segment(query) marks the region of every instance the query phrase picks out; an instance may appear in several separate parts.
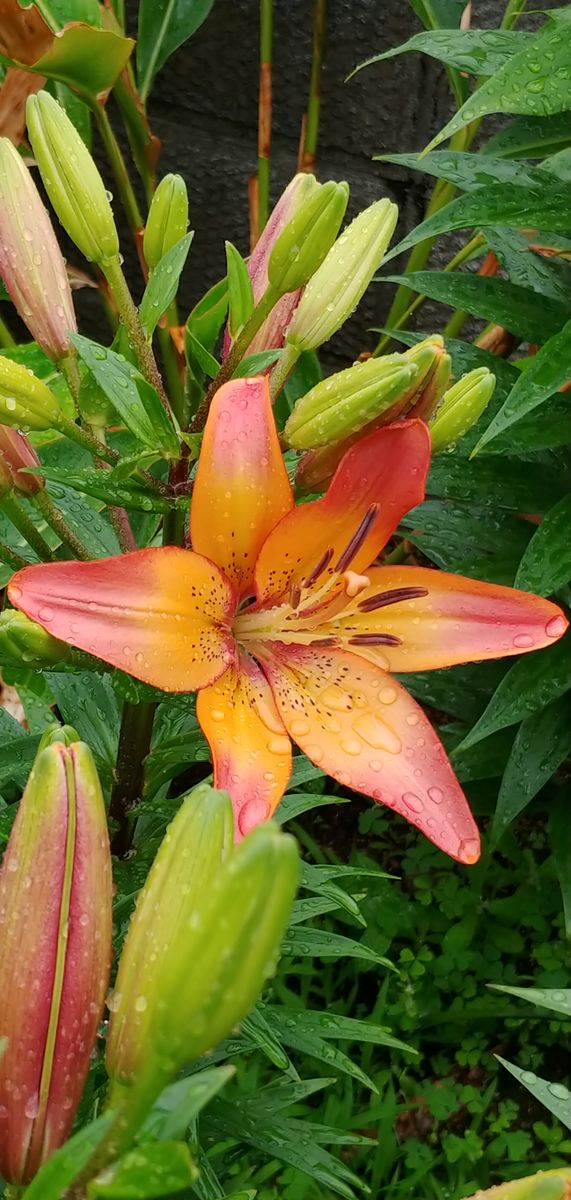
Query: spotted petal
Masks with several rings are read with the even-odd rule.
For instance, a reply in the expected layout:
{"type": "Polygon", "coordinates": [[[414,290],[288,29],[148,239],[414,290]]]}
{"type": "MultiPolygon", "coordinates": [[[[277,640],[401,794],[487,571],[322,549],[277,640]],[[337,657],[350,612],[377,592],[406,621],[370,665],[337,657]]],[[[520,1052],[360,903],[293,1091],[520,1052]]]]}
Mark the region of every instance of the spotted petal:
{"type": "Polygon", "coordinates": [[[196,477],[191,508],[191,538],[194,549],[214,561],[236,585],[241,595],[252,589],[253,573],[257,555],[269,532],[292,507],[293,497],[281,453],[270,400],[268,382],[266,378],[234,379],[219,389],[212,402],[205,430],[196,477]]]}
{"type": "Polygon", "coordinates": [[[197,716],[211,748],[213,758],[215,786],[226,789],[230,794],[234,809],[236,834],[240,838],[261,821],[271,816],[284,792],[291,772],[291,743],[277,710],[268,682],[254,661],[241,653],[237,666],[232,667],[211,686],[201,691],[197,699],[197,716]]]}
{"type": "Polygon", "coordinates": [[[411,420],[376,431],[349,449],[339,466],[325,496],[319,500],[298,506],[279,523],[264,543],[256,568],[256,592],[259,600],[265,602],[283,597],[292,586],[300,586],[313,577],[320,562],[327,560],[317,579],[319,588],[336,570],[362,571],[370,565],[393,532],[403,515],[422,500],[430,456],[430,440],[427,428],[422,421],[411,420]]]}
{"type": "Polygon", "coordinates": [[[352,652],[368,653],[382,668],[401,673],[448,667],[459,663],[506,657],[547,646],[565,633],[567,622],[559,607],[547,600],[532,594],[427,568],[401,566],[373,568],[369,571],[370,585],[347,603],[343,611],[322,625],[318,632],[340,638],[352,652]],[[397,645],[372,646],[374,639],[386,636],[388,641],[397,638],[397,645]]]}
{"type": "Polygon", "coordinates": [[[235,599],[232,587],[214,564],[194,553],[173,547],[143,550],[89,563],[67,562],[32,566],[14,574],[8,591],[11,602],[56,637],[81,650],[86,651],[152,685],[173,692],[193,690],[209,684],[221,674],[234,659],[234,644],[229,625],[235,599]]]}
{"type": "Polygon", "coordinates": [[[476,862],[479,854],[479,832],[443,748],[421,708],[398,683],[378,667],[343,650],[323,650],[270,643],[256,649],[272,688],[280,714],[290,735],[313,762],[344,785],[372,797],[405,817],[446,853],[464,863],[476,862]]]}

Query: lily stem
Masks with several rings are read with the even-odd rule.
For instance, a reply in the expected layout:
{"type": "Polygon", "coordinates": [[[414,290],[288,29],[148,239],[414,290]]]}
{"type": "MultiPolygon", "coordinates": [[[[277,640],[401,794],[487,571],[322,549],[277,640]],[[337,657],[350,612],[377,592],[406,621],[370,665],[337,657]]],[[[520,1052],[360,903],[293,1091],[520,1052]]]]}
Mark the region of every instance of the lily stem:
{"type": "Polygon", "coordinates": [[[112,853],[124,858],[131,847],[133,827],[131,812],[142,797],[144,774],[144,761],[150,749],[156,706],[155,702],[134,704],[126,700],[123,706],[118,751],[110,800],[109,816],[117,824],[111,840],[112,853]]]}
{"type": "Polygon", "coordinates": [[[8,327],[2,318],[0,318],[0,346],[4,349],[10,348],[16,345],[16,343],[8,327]]]}
{"type": "Polygon", "coordinates": [[[259,238],[267,222],[269,211],[270,149],[271,143],[272,87],[272,46],[273,0],[260,0],[260,69],[258,123],[258,168],[257,191],[257,233],[259,238]]]}
{"type": "Polygon", "coordinates": [[[53,561],[54,556],[49,546],[37,529],[30,517],[15,497],[6,495],[0,500],[0,506],[5,514],[21,535],[25,539],[41,561],[53,561]]]}
{"type": "Polygon", "coordinates": [[[313,172],[315,168],[320,119],[321,99],[321,79],[323,60],[323,50],[325,30],[326,0],[314,0],[312,58],[307,112],[305,119],[299,165],[299,170],[307,172],[313,172]]]}
{"type": "Polygon", "coordinates": [[[296,364],[300,353],[299,348],[287,342],[270,376],[270,394],[272,403],[274,403],[296,364]]]}
{"type": "Polygon", "coordinates": [[[204,428],[211,402],[217,390],[231,378],[248,349],[254,337],[280,297],[276,290],[269,286],[255,307],[232,346],[230,351],[212,382],[196,412],[190,427],[190,432],[201,432],[204,428]]]}
{"type": "Polygon", "coordinates": [[[144,225],[144,219],[138,204],[131,182],[125,161],[104,107],[95,99],[89,104],[93,114],[111,166],[127,218],[130,229],[134,236],[139,250],[140,235],[144,225]]]}
{"type": "Polygon", "coordinates": [[[29,562],[10,547],[6,543],[0,542],[0,562],[2,562],[16,570],[29,566],[29,562]]]}
{"type": "Polygon", "coordinates": [[[34,493],[32,498],[47,524],[56,532],[62,543],[71,550],[75,558],[81,561],[90,561],[92,556],[86,547],[70,527],[59,509],[53,502],[45,487],[34,493]]]}
{"type": "Polygon", "coordinates": [[[152,348],[141,323],[138,311],[133,299],[118,257],[103,263],[104,272],[115,299],[121,319],[126,329],[129,340],[135,352],[141,372],[147,381],[157,392],[166,410],[170,413],[170,406],[152,348]]]}

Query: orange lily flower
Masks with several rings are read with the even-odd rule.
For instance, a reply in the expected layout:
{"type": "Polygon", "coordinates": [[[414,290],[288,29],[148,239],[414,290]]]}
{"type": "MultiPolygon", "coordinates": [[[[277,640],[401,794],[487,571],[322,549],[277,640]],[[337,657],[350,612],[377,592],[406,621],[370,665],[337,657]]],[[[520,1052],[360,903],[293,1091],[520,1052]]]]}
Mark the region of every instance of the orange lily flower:
{"type": "Polygon", "coordinates": [[[295,507],[277,436],[265,378],[233,380],[216,392],[206,426],[191,505],[191,551],[167,546],[89,563],[68,562],[31,566],[14,575],[9,591],[11,602],[59,638],[169,692],[199,690],[196,713],[212,750],[215,785],[229,790],[234,806],[238,837],[274,812],[289,781],[292,739],[311,760],[336,780],[398,811],[450,856],[468,864],[479,858],[479,832],[443,748],[422,709],[390,674],[513,655],[547,645],[564,633],[567,623],[559,608],[543,598],[430,569],[404,566],[371,566],[405,513],[422,500],[430,456],[430,436],[422,420],[408,420],[376,431],[349,448],[323,498],[295,507]]]}

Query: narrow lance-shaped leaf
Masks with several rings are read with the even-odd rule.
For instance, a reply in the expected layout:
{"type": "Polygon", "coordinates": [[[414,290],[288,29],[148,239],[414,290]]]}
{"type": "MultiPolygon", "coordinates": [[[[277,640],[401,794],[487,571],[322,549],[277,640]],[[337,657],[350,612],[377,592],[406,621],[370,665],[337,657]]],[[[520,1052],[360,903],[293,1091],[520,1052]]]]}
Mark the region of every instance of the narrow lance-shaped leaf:
{"type": "Polygon", "coordinates": [[[139,92],[143,102],[147,99],[154,77],[172,53],[196,32],[211,10],[214,0],[141,0],[139,7],[139,17],[137,51],[137,64],[139,76],[139,92]]]}
{"type": "Polygon", "coordinates": [[[512,30],[469,30],[441,29],[418,33],[400,45],[366,59],[355,68],[347,78],[350,79],[365,67],[394,57],[406,52],[422,52],[455,69],[479,76],[492,76],[520,50],[525,48],[534,36],[524,32],[512,30]]]}
{"type": "MultiPolygon", "coordinates": [[[[516,423],[527,414],[542,404],[571,378],[571,321],[567,321],[561,329],[548,339],[530,364],[518,379],[502,407],[483,434],[476,448],[477,452],[516,423]]],[[[546,300],[542,299],[541,310],[546,300]]]]}
{"type": "Polygon", "coordinates": [[[139,315],[143,326],[150,339],[161,317],[176,296],[180,279],[194,235],[190,232],[168,250],[151,272],[140,306],[139,315]]]}

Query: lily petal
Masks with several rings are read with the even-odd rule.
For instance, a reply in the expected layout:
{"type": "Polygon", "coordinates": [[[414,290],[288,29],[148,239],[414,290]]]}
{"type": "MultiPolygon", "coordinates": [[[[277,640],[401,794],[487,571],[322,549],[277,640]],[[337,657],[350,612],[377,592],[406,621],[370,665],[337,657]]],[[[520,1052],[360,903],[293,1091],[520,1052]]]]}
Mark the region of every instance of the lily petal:
{"type": "Polygon", "coordinates": [[[234,810],[236,837],[242,837],[260,822],[270,817],[284,793],[291,771],[291,743],[277,710],[269,684],[255,662],[241,653],[237,666],[231,668],[213,684],[200,692],[197,698],[197,716],[212,751],[214,770],[214,785],[227,790],[231,797],[234,810]]]}
{"type": "Polygon", "coordinates": [[[269,532],[293,506],[292,493],[279,445],[271,404],[267,378],[257,378],[231,380],[215,394],[206,424],[194,488],[191,510],[191,538],[194,549],[214,561],[236,585],[241,595],[252,589],[254,566],[259,551],[269,532]]]}
{"type": "Polygon", "coordinates": [[[364,654],[383,668],[402,673],[442,668],[461,663],[512,656],[549,645],[566,631],[567,621],[559,607],[544,598],[504,586],[494,585],[428,568],[401,566],[373,568],[368,573],[371,583],[336,616],[320,626],[320,634],[341,638],[350,651],[364,654]],[[400,639],[401,644],[379,646],[355,645],[354,638],[372,638],[377,635],[400,639]],[[409,591],[420,593],[406,598],[409,591]]]}
{"type": "Polygon", "coordinates": [[[348,450],[337,470],[325,497],[299,506],[282,519],[264,543],[256,567],[256,592],[259,602],[278,601],[293,587],[302,587],[324,557],[328,556],[327,564],[320,572],[315,586],[319,588],[336,572],[348,568],[357,573],[368,567],[388,540],[403,515],[423,499],[425,481],[430,459],[430,439],[426,425],[418,420],[410,420],[381,429],[362,439],[348,450]]]}
{"type": "Polygon", "coordinates": [[[89,563],[67,562],[32,566],[16,573],[9,586],[10,601],[54,636],[117,667],[154,686],[173,692],[192,690],[213,682],[234,659],[234,643],[229,625],[235,599],[231,585],[214,564],[199,555],[173,546],[139,551],[89,563]]]}
{"type": "Polygon", "coordinates": [[[463,863],[474,863],[479,855],[479,834],[466,800],[442,746],[421,708],[395,680],[385,674],[380,668],[343,650],[324,650],[272,643],[255,648],[270,682],[280,714],[289,733],[309,759],[342,784],[370,796],[404,816],[442,850],[463,863]]]}

